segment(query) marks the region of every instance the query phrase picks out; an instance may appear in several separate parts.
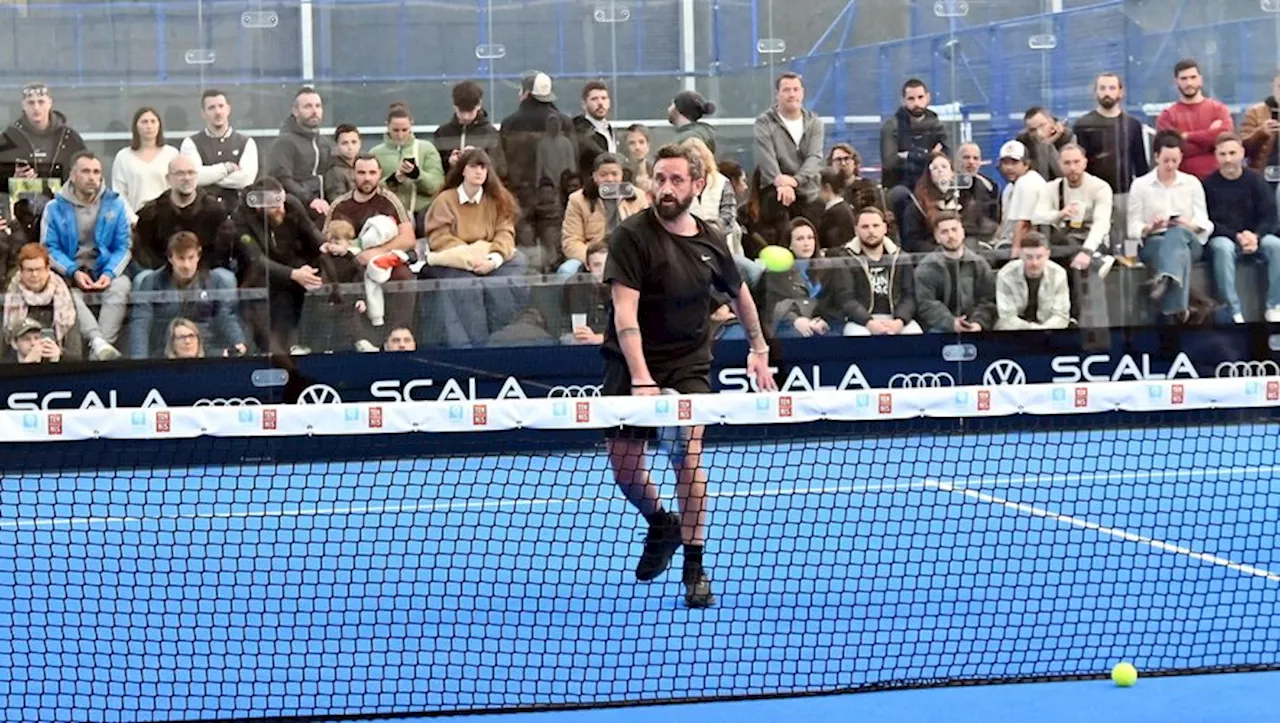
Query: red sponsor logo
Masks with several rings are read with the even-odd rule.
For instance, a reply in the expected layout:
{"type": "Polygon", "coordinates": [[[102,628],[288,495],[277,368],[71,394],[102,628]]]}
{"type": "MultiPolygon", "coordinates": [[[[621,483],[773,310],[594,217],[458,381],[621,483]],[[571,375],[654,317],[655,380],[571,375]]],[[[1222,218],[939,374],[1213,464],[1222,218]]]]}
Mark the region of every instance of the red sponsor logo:
{"type": "Polygon", "coordinates": [[[368,424],[369,428],[383,428],[383,410],[380,406],[369,407],[368,416],[368,424]]]}
{"type": "Polygon", "coordinates": [[[1171,386],[1171,404],[1183,404],[1185,400],[1185,386],[1181,384],[1175,384],[1171,386]]]}
{"type": "Polygon", "coordinates": [[[167,433],[171,431],[171,413],[167,411],[157,411],[155,419],[155,424],[156,432],[161,433],[167,433]]]}
{"type": "Polygon", "coordinates": [[[1274,381],[1268,381],[1266,387],[1266,399],[1270,401],[1275,401],[1280,400],[1280,382],[1274,381]]]}
{"type": "Polygon", "coordinates": [[[991,407],[991,400],[990,391],[985,389],[977,391],[977,410],[982,411],[989,411],[991,407]]]}
{"type": "Polygon", "coordinates": [[[691,420],[693,415],[692,405],[692,401],[688,399],[680,399],[678,401],[677,414],[678,420],[691,420]]]}
{"type": "Polygon", "coordinates": [[[778,401],[778,411],[779,417],[788,418],[793,417],[793,398],[790,396],[781,396],[778,401]]]}
{"type": "Polygon", "coordinates": [[[263,410],[262,415],[262,426],[263,430],[276,430],[278,422],[277,415],[277,410],[268,408],[263,410]]]}
{"type": "Polygon", "coordinates": [[[1074,406],[1077,408],[1084,408],[1088,406],[1089,402],[1089,398],[1088,389],[1085,387],[1076,387],[1074,393],[1074,406]]]}
{"type": "Polygon", "coordinates": [[[483,404],[475,404],[473,407],[473,425],[478,426],[487,426],[487,405],[483,404]]]}
{"type": "Polygon", "coordinates": [[[577,423],[585,424],[590,422],[591,410],[591,405],[589,401],[580,401],[575,403],[575,417],[577,423]]]}
{"type": "Polygon", "coordinates": [[[893,398],[891,393],[882,393],[878,395],[878,410],[880,414],[891,414],[893,410],[893,398]]]}
{"type": "Polygon", "coordinates": [[[62,435],[63,431],[63,419],[61,413],[50,413],[47,418],[47,433],[52,436],[62,435]]]}

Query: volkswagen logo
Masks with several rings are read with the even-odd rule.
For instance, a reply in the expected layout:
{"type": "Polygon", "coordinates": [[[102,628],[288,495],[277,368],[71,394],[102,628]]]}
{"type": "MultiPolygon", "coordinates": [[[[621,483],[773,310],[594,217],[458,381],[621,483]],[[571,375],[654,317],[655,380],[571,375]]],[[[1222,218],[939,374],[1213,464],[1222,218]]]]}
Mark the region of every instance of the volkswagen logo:
{"type": "Polygon", "coordinates": [[[342,403],[342,399],[338,393],[333,387],[323,384],[315,384],[304,389],[298,397],[297,404],[304,405],[337,404],[342,403]]]}
{"type": "Polygon", "coordinates": [[[1269,360],[1245,361],[1223,362],[1218,365],[1215,370],[1215,376],[1219,378],[1235,378],[1280,376],[1280,363],[1269,360]]]}
{"type": "Polygon", "coordinates": [[[217,407],[261,406],[261,401],[251,396],[246,398],[228,398],[202,399],[198,400],[191,405],[194,407],[207,407],[205,406],[217,407]]]}
{"type": "Polygon", "coordinates": [[[585,398],[600,397],[602,385],[563,385],[553,387],[548,391],[547,398],[585,398]]]}
{"type": "Polygon", "coordinates": [[[892,388],[928,388],[951,387],[955,386],[955,378],[948,372],[922,372],[916,373],[896,374],[890,378],[888,386],[892,388]]]}
{"type": "Polygon", "coordinates": [[[1027,381],[1025,371],[1017,362],[1007,359],[999,359],[988,365],[983,375],[983,386],[1025,385],[1027,381]]]}

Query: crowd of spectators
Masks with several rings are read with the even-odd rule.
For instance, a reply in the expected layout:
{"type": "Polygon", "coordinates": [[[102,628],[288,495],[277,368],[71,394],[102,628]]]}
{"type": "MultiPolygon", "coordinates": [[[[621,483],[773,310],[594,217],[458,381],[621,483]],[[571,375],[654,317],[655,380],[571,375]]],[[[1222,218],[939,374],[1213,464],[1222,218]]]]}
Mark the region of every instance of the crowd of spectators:
{"type": "MultiPolygon", "coordinates": [[[[299,88],[277,137],[263,146],[232,126],[232,101],[222,90],[206,89],[200,100],[204,129],[172,145],[154,108],[137,109],[129,142],[107,167],[54,107],[52,89],[36,82],[23,88],[23,113],[0,137],[0,172],[8,178],[7,201],[0,213],[0,271],[5,281],[4,322],[10,360],[21,362],[287,354],[524,344],[598,344],[607,321],[607,293],[598,285],[612,228],[648,208],[653,128],[613,125],[610,87],[594,79],[581,86],[575,118],[561,111],[551,77],[536,71],[522,78],[519,108],[495,127],[485,110],[482,87],[468,80],[452,88],[452,115],[429,137],[415,135],[415,115],[404,102],[390,105],[380,142],[347,123],[325,132],[325,101],[313,87],[299,88]]],[[[1155,319],[1166,324],[1202,323],[1215,316],[1244,323],[1236,266],[1257,260],[1268,266],[1262,319],[1280,323],[1280,224],[1276,212],[1280,167],[1280,91],[1245,112],[1239,132],[1226,106],[1206,96],[1197,62],[1183,59],[1173,70],[1179,98],[1156,118],[1154,133],[1125,111],[1123,78],[1109,72],[1095,78],[1095,109],[1069,124],[1041,107],[1027,109],[1022,131],[1002,144],[991,175],[978,144],[952,136],[922,79],[909,79],[901,86],[901,107],[880,126],[879,179],[864,177],[864,154],[847,143],[828,144],[823,123],[805,104],[804,78],[792,72],[777,76],[772,104],[754,121],[754,168],[718,156],[714,103],[686,89],[666,109],[675,139],[699,155],[706,187],[692,211],[724,237],[775,334],[857,336],[1066,328],[1098,321],[1089,311],[1105,303],[1105,279],[1117,265],[1145,270],[1143,289],[1155,319]],[[797,262],[786,272],[767,272],[756,257],[768,245],[788,246],[797,262]],[[1193,265],[1208,262],[1212,287],[1196,288],[1193,265]]],[[[728,304],[714,312],[718,335],[741,334],[728,304]]]]}

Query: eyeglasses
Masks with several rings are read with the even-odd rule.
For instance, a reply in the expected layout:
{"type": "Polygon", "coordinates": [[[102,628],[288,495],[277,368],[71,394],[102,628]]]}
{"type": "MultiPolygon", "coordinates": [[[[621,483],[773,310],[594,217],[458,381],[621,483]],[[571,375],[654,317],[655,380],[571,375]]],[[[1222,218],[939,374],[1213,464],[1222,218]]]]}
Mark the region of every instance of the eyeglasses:
{"type": "Polygon", "coordinates": [[[834,164],[840,164],[851,163],[855,160],[850,156],[833,156],[830,161],[834,164]]]}
{"type": "Polygon", "coordinates": [[[176,342],[186,342],[198,340],[199,336],[197,333],[191,332],[175,332],[172,339],[176,342]]]}

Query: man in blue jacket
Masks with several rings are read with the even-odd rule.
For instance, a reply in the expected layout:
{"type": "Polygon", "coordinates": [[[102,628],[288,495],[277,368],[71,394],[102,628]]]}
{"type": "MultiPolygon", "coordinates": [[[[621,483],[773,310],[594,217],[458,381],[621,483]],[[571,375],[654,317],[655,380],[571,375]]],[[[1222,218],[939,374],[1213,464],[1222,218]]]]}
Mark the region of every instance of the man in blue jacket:
{"type": "Polygon", "coordinates": [[[113,191],[104,188],[102,161],[90,151],[81,151],[72,156],[70,181],[47,207],[42,220],[41,237],[50,254],[54,269],[68,280],[76,306],[77,324],[83,338],[88,340],[91,360],[112,360],[121,356],[114,345],[125,319],[131,283],[125,272],[131,260],[130,226],[124,201],[113,191]],[[85,294],[99,295],[100,313],[95,315],[86,302],[85,294]]]}

